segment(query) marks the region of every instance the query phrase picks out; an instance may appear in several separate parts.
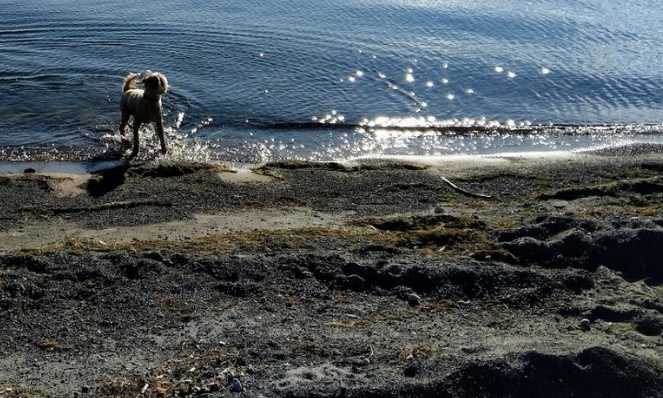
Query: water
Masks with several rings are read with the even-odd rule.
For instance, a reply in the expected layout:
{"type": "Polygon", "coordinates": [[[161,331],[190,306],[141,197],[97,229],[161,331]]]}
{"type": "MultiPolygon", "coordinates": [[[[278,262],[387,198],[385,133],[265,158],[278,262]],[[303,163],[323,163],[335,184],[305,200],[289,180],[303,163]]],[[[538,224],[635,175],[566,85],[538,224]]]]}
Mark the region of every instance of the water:
{"type": "MultiPolygon", "coordinates": [[[[114,0],[41,0],[0,2],[0,159],[86,159],[117,147],[112,138],[118,132],[120,85],[125,74],[150,69],[166,73],[172,86],[164,100],[166,122],[175,158],[253,162],[287,158],[324,160],[383,155],[435,155],[576,149],[629,142],[663,142],[663,67],[663,7],[658,1],[564,0],[438,0],[260,0],[130,2],[114,0]]],[[[158,146],[150,130],[144,131],[142,157],[155,157],[158,146]]]]}

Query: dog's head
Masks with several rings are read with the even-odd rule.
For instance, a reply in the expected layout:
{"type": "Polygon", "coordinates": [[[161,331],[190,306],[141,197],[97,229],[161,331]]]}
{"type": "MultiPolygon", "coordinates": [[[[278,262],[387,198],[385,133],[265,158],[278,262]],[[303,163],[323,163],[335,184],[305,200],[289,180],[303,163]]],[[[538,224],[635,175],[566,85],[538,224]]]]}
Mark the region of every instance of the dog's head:
{"type": "Polygon", "coordinates": [[[162,95],[166,93],[168,89],[168,82],[164,74],[157,72],[153,72],[149,71],[145,73],[143,78],[143,82],[146,92],[153,93],[153,94],[162,95]]]}

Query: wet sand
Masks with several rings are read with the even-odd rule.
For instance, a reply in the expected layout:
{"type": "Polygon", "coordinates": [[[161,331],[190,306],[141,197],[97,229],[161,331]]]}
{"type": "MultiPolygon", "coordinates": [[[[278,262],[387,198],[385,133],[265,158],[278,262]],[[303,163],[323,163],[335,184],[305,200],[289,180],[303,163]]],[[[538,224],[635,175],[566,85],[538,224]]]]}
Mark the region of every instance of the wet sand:
{"type": "Polygon", "coordinates": [[[517,156],[460,158],[444,161],[370,159],[346,163],[281,162],[237,172],[222,165],[175,163],[125,165],[91,174],[5,173],[0,179],[0,397],[31,396],[93,397],[232,396],[235,389],[250,397],[337,397],[618,396],[663,397],[663,274],[658,247],[663,246],[663,157],[650,147],[621,151],[522,158],[517,156]],[[453,189],[442,176],[466,191],[492,196],[482,199],[453,189]]]}

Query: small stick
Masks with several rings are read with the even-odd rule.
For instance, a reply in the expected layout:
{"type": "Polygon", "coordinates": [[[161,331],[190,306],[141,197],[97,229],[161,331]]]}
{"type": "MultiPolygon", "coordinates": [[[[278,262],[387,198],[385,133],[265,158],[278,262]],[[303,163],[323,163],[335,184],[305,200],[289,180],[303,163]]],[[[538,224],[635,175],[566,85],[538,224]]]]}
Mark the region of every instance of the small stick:
{"type": "Polygon", "coordinates": [[[441,176],[442,181],[444,182],[456,191],[467,196],[487,199],[491,199],[492,197],[491,195],[487,195],[468,191],[458,186],[445,177],[441,176]]]}

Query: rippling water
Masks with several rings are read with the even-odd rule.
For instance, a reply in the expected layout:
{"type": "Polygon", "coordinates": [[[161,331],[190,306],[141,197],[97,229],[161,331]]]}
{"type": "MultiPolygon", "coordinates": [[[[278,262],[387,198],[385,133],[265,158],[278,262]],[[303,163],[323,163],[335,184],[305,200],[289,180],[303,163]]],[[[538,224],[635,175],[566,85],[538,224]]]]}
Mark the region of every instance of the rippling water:
{"type": "MultiPolygon", "coordinates": [[[[174,157],[204,160],[261,161],[277,158],[332,159],[389,154],[414,155],[572,149],[623,142],[661,142],[663,114],[663,23],[663,9],[659,1],[479,0],[353,0],[173,1],[148,2],[73,0],[0,1],[0,146],[0,158],[87,158],[115,147],[112,136],[118,133],[120,85],[125,74],[150,69],[165,72],[173,88],[164,100],[174,157]]],[[[151,157],[157,145],[149,131],[144,131],[143,156],[151,157]]]]}

